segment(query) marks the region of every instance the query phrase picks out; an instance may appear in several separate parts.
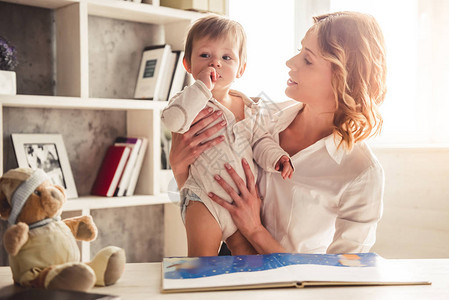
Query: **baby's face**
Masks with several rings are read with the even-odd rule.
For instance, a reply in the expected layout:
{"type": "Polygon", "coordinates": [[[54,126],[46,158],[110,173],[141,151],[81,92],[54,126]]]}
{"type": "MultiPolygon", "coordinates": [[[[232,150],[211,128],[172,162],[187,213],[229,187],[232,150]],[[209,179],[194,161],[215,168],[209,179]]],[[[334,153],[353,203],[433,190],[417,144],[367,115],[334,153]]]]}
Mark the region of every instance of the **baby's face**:
{"type": "Polygon", "coordinates": [[[230,86],[234,80],[242,75],[240,65],[239,48],[239,44],[234,41],[230,38],[210,39],[208,36],[194,41],[193,46],[190,67],[189,65],[188,70],[196,80],[199,73],[206,68],[213,67],[216,71],[218,76],[214,89],[221,87],[222,88],[230,86]]]}

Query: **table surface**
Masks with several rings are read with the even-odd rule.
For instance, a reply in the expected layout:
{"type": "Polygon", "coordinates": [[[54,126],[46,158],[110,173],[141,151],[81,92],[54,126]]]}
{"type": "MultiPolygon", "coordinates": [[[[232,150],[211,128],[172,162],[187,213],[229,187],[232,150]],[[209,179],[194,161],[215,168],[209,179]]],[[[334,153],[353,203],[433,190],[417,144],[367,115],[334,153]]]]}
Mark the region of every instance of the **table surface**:
{"type": "MultiPolygon", "coordinates": [[[[225,299],[229,300],[246,299],[314,299],[391,299],[449,299],[449,259],[405,259],[401,260],[392,260],[411,272],[422,275],[427,280],[431,281],[433,285],[405,286],[380,286],[340,287],[317,287],[300,289],[294,288],[286,288],[206,292],[161,294],[161,263],[143,263],[127,264],[124,275],[115,285],[107,287],[95,287],[89,292],[118,295],[122,299],[136,300],[145,299],[225,299]]],[[[0,267],[0,296],[4,296],[21,290],[12,284],[11,272],[9,267],[0,267]]]]}

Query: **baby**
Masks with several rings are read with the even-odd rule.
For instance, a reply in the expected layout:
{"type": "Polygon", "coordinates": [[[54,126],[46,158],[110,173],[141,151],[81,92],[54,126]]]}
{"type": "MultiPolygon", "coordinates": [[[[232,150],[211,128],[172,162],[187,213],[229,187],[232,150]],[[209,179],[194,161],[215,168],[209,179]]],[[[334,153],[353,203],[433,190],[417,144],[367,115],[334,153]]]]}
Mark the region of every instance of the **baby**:
{"type": "MultiPolygon", "coordinates": [[[[260,125],[258,99],[252,99],[237,91],[230,89],[235,79],[243,75],[246,65],[246,36],[241,24],[221,16],[209,15],[195,22],[188,33],[185,46],[184,66],[196,81],[172,98],[162,113],[162,121],[167,128],[173,132],[183,133],[187,131],[198,114],[206,106],[222,112],[223,119],[209,125],[209,127],[224,121],[228,125],[210,139],[223,135],[224,141],[200,155],[190,167],[189,176],[181,190],[181,214],[186,227],[189,256],[216,256],[223,240],[229,245],[233,255],[257,253],[236,228],[228,211],[217,204],[208,197],[208,192],[213,192],[229,202],[233,201],[212,176],[217,174],[232,183],[229,174],[225,171],[224,164],[229,163],[241,177],[245,178],[241,160],[245,158],[255,175],[257,171],[252,158],[265,170],[273,172],[280,170],[283,178],[290,178],[293,172],[289,156],[260,125]]],[[[238,190],[234,183],[233,189],[238,190]]]]}

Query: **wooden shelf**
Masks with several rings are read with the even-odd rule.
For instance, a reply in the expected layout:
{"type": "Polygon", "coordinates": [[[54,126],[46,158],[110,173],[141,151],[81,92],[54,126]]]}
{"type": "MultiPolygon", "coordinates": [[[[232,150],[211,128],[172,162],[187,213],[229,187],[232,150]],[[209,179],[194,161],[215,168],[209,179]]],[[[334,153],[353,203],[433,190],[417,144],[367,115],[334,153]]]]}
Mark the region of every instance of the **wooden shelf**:
{"type": "Polygon", "coordinates": [[[176,204],[177,202],[171,201],[174,199],[180,199],[175,197],[170,197],[166,194],[154,195],[140,195],[121,197],[110,197],[90,196],[86,196],[75,199],[70,199],[64,204],[63,211],[78,211],[88,209],[92,210],[92,209],[115,208],[122,207],[165,204],[172,203],[176,204]]]}
{"type": "Polygon", "coordinates": [[[156,6],[144,3],[138,3],[123,1],[101,0],[82,0],[79,2],[86,2],[88,6],[88,14],[91,15],[116,19],[153,24],[167,24],[180,21],[189,21],[201,17],[201,13],[194,12],[175,9],[166,7],[156,6]]]}
{"type": "Polygon", "coordinates": [[[94,98],[67,97],[55,96],[22,95],[0,95],[0,104],[5,107],[15,107],[42,108],[65,109],[81,109],[104,110],[159,110],[164,108],[167,104],[167,102],[163,101],[139,100],[133,99],[116,99],[94,98]]]}
{"type": "Polygon", "coordinates": [[[193,20],[202,16],[201,13],[176,9],[166,7],[156,6],[145,3],[138,3],[120,0],[1,0],[4,2],[8,2],[16,4],[52,9],[57,9],[76,3],[87,4],[87,10],[89,15],[104,17],[129,21],[153,24],[158,24],[162,25],[180,21],[188,21],[193,20]]]}
{"type": "Polygon", "coordinates": [[[1,0],[4,2],[8,2],[21,5],[33,6],[38,7],[51,9],[55,9],[60,8],[74,3],[78,3],[81,1],[77,0],[1,0]]]}

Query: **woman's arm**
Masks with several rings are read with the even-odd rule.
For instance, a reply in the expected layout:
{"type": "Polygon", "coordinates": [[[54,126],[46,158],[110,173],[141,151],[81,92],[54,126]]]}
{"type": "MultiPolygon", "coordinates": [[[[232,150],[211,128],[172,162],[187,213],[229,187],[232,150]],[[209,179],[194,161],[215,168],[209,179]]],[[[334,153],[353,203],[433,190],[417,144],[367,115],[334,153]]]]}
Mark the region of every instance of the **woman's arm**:
{"type": "Polygon", "coordinates": [[[374,165],[354,180],[346,189],[340,200],[338,207],[338,215],[335,224],[335,230],[334,239],[327,249],[327,253],[347,253],[368,252],[375,242],[377,225],[382,215],[382,210],[384,183],[384,176],[383,171],[380,165],[374,165]]]}
{"type": "Polygon", "coordinates": [[[221,111],[216,111],[212,113],[212,108],[207,107],[201,111],[194,120],[189,130],[183,134],[172,133],[172,145],[170,150],[169,159],[172,170],[179,189],[183,186],[188,177],[189,166],[195,161],[198,156],[206,150],[223,141],[224,137],[220,136],[206,142],[205,141],[211,136],[226,126],[226,121],[220,122],[204,131],[206,127],[217,119],[221,117],[222,113],[221,111]]]}
{"type": "Polygon", "coordinates": [[[254,177],[248,164],[244,158],[242,164],[245,173],[247,185],[229,164],[225,164],[225,168],[239,189],[239,194],[217,174],[214,178],[230,196],[233,200],[233,203],[228,203],[213,193],[209,192],[209,197],[214,201],[229,211],[235,224],[248,241],[249,241],[258,253],[262,254],[286,252],[286,250],[279,244],[261,223],[260,215],[261,207],[261,200],[258,193],[254,177]]]}

